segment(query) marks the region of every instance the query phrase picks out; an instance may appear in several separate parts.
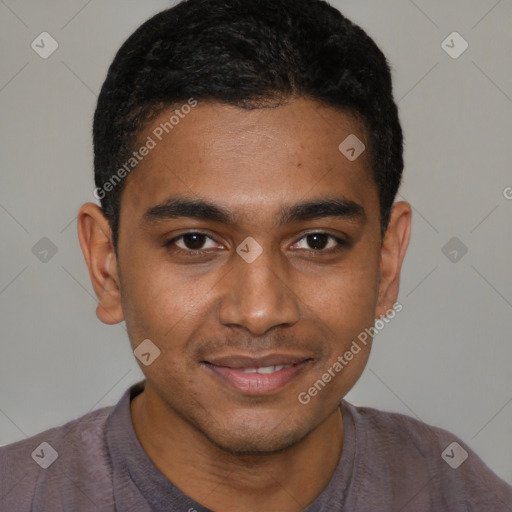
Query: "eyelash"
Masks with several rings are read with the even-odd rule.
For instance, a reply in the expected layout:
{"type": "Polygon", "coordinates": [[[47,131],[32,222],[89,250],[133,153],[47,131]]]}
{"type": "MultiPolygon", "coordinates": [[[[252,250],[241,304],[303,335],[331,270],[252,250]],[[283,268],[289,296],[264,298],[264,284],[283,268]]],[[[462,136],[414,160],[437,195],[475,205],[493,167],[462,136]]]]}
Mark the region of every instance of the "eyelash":
{"type": "MultiPolygon", "coordinates": [[[[307,252],[319,256],[337,253],[349,246],[349,242],[333,235],[329,233],[319,231],[317,232],[308,232],[295,242],[294,245],[310,235],[325,235],[336,242],[337,246],[329,249],[318,249],[304,250],[307,252]]],[[[163,245],[166,247],[171,248],[174,243],[188,235],[201,235],[215,242],[213,238],[207,234],[200,231],[189,231],[191,232],[186,232],[168,241],[163,245]]],[[[209,250],[185,250],[178,247],[173,249],[174,253],[185,255],[189,257],[198,256],[202,256],[210,254],[211,249],[209,250]]]]}

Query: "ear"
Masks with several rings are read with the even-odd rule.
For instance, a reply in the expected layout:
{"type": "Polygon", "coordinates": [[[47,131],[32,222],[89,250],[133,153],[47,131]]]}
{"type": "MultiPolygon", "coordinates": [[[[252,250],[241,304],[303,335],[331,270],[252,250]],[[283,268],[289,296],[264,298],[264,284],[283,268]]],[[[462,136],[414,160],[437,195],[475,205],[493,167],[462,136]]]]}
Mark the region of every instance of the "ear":
{"type": "Polygon", "coordinates": [[[412,211],[411,206],[406,202],[402,201],[394,204],[392,210],[389,224],[385,234],[381,249],[379,291],[376,312],[376,317],[382,317],[396,302],[398,295],[401,268],[410,238],[412,211]]]}
{"type": "Polygon", "coordinates": [[[93,203],[86,203],[80,208],[78,216],[78,235],[82,251],[86,262],[93,287],[98,299],[96,314],[103,323],[112,325],[123,321],[124,317],[121,305],[120,283],[118,274],[117,261],[112,241],[110,226],[100,207],[93,203]]]}

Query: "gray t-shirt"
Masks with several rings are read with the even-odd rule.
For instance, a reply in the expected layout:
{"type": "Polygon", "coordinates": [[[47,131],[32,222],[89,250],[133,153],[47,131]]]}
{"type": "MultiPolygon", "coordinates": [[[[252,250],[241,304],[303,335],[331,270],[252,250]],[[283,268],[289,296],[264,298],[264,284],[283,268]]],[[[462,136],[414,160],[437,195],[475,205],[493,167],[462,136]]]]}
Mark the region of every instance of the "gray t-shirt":
{"type": "MultiPolygon", "coordinates": [[[[0,512],[106,512],[110,511],[125,512],[209,512],[205,508],[183,493],[158,470],[144,452],[135,434],[130,415],[130,401],[145,387],[143,381],[129,388],[116,406],[100,409],[59,427],[51,429],[25,440],[0,448],[0,512]]],[[[344,421],[344,445],[341,459],[329,484],[303,512],[359,511],[364,512],[436,512],[447,511],[512,512],[512,488],[499,478],[460,440],[448,432],[405,416],[352,405],[342,400],[340,405],[344,421]]],[[[290,470],[300,471],[299,467],[290,470]]]]}

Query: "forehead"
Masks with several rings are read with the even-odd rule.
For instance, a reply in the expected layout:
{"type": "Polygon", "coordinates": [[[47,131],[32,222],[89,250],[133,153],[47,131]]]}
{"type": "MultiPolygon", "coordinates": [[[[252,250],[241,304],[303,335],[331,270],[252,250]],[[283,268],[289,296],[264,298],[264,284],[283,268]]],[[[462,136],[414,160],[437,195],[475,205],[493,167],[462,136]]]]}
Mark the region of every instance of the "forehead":
{"type": "Polygon", "coordinates": [[[273,216],[284,205],[324,196],[345,198],[365,206],[370,212],[378,210],[378,195],[372,176],[368,151],[364,149],[357,159],[347,158],[345,140],[358,152],[368,144],[364,127],[354,116],[301,97],[279,107],[248,110],[216,103],[198,102],[196,107],[181,110],[179,106],[162,112],[140,135],[138,145],[151,147],[128,177],[121,204],[141,218],[148,209],[175,195],[186,197],[207,199],[230,210],[239,217],[273,216]],[[354,142],[360,141],[361,146],[354,146],[354,142]]]}

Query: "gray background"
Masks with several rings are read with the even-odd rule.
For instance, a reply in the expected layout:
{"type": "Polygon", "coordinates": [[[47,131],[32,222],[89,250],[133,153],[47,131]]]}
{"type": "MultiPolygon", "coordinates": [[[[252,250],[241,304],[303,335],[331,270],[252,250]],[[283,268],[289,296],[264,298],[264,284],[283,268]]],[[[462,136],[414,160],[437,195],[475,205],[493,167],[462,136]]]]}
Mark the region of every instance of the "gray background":
{"type": "MultiPolygon", "coordinates": [[[[495,472],[512,484],[512,291],[511,252],[512,188],[512,143],[512,4],[511,0],[444,0],[340,1],[331,2],[368,31],[391,61],[406,143],[406,170],[399,198],[408,200],[414,209],[412,242],[403,269],[400,298],[404,310],[375,338],[374,349],[364,375],[348,397],[353,403],[401,412],[448,429],[468,443],[495,472]],[[468,50],[455,60],[440,45],[455,30],[470,44],[468,50]],[[443,250],[452,237],[459,239],[443,250]]],[[[142,377],[129,346],[124,324],[106,327],[95,317],[95,299],[76,236],[76,214],[81,203],[93,200],[91,125],[96,98],[109,65],[120,44],[145,19],[173,3],[162,0],[46,0],[0,0],[0,41],[3,49],[0,82],[2,164],[0,194],[0,224],[2,232],[0,271],[1,356],[0,361],[0,446],[77,417],[90,410],[115,403],[128,386],[142,377]],[[42,59],[30,46],[43,30],[49,32],[60,46],[48,59],[42,59]],[[44,237],[51,240],[58,252],[41,253],[48,241],[32,248],[44,237]]],[[[458,41],[447,43],[460,49],[458,41]]]]}

